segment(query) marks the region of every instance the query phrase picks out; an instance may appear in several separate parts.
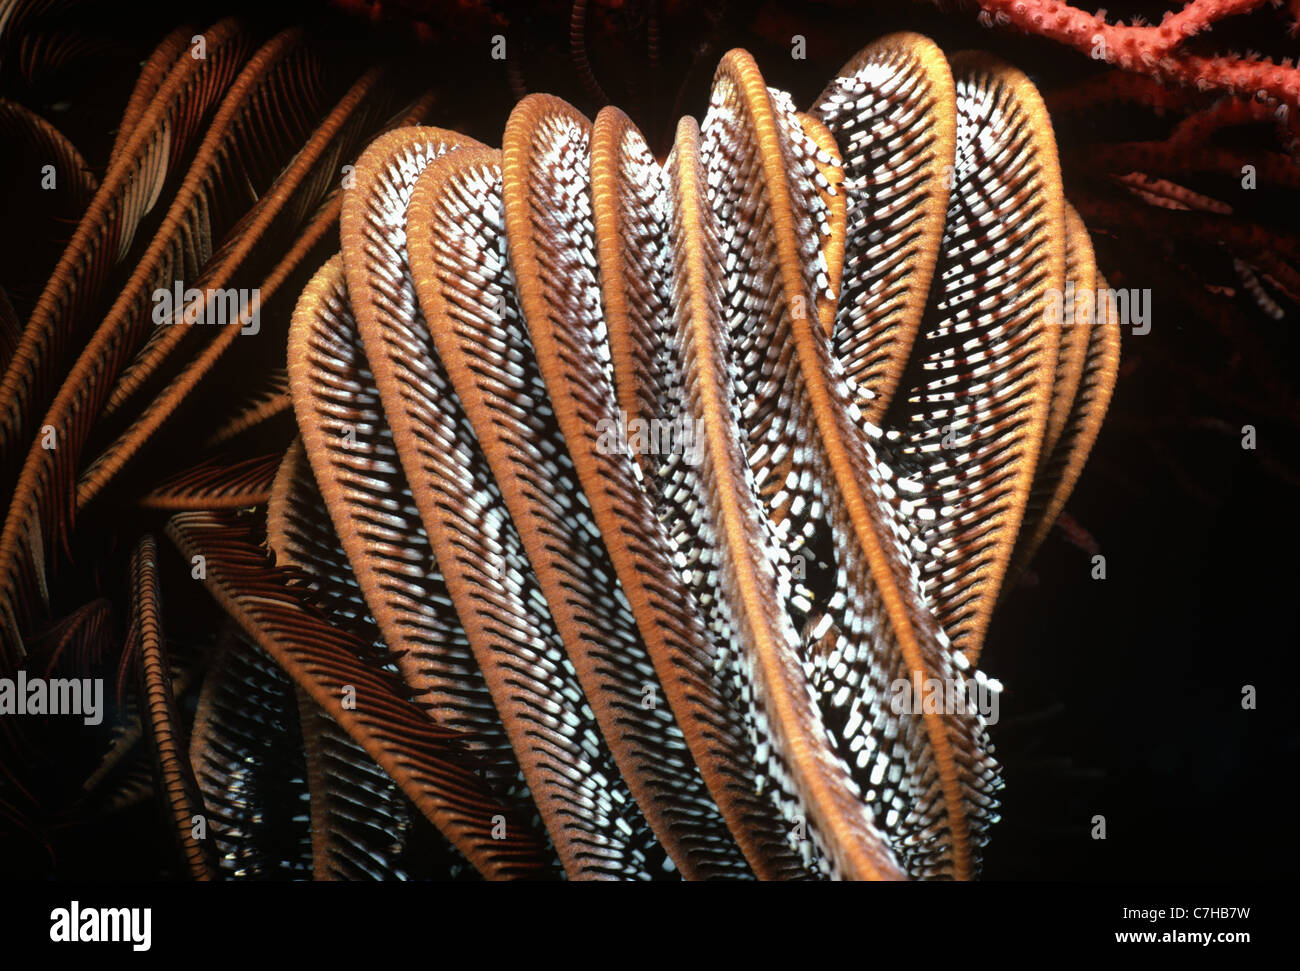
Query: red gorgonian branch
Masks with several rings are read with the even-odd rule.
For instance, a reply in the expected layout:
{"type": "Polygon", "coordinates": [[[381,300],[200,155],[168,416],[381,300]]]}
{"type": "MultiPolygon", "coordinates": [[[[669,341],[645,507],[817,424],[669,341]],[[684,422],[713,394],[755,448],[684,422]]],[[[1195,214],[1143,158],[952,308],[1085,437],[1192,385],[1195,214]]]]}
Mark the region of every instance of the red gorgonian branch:
{"type": "MultiPolygon", "coordinates": [[[[1167,12],[1158,25],[1108,24],[1104,9],[1092,14],[1060,0],[974,0],[981,9],[980,21],[987,26],[1011,25],[1062,44],[1116,67],[1178,84],[1274,100],[1285,106],[1300,106],[1300,69],[1289,59],[1276,63],[1253,54],[1202,56],[1182,51],[1186,39],[1208,30],[1226,18],[1255,11],[1271,0],[1192,0],[1180,10],[1167,12]]],[[[1294,36],[1300,13],[1299,0],[1288,0],[1289,32],[1294,36]]]]}

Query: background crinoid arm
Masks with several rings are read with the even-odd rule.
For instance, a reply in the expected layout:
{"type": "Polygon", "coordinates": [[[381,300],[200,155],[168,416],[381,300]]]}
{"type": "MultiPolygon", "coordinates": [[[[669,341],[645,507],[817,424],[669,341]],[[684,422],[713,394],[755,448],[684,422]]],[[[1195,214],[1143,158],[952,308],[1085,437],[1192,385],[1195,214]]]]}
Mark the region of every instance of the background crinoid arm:
{"type": "Polygon", "coordinates": [[[379,69],[367,72],[348,91],[324,76],[318,55],[298,30],[283,31],[259,47],[238,23],[223,21],[189,39],[203,45],[202,58],[168,38],[148,64],[127,109],[107,173],[6,363],[0,472],[13,490],[0,543],[6,647],[21,655],[22,634],[49,611],[46,580],[71,545],[76,519],[88,505],[142,470],[139,459],[171,431],[178,411],[193,419],[194,389],[214,371],[236,336],[256,330],[256,318],[237,326],[204,327],[228,310],[225,293],[257,293],[257,304],[240,304],[239,313],[274,315],[276,291],[336,221],[339,167],[398,111],[398,120],[411,120],[411,111],[399,108],[379,69]],[[204,306],[159,313],[158,293],[206,293],[204,306]],[[175,67],[159,74],[169,58],[175,67]]]}

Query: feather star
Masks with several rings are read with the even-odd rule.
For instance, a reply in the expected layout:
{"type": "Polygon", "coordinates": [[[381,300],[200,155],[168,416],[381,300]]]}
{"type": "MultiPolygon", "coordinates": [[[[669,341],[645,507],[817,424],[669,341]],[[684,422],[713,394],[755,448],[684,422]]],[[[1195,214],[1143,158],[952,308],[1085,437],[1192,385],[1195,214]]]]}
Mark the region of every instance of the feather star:
{"type": "MultiPolygon", "coordinates": [[[[233,624],[206,662],[193,725],[181,725],[163,621],[158,546],[146,533],[132,553],[127,656],[139,658],[141,711],[188,868],[195,877],[267,875],[289,851],[268,844],[260,803],[280,787],[309,794],[310,816],[287,821],[301,872],[323,877],[401,877],[419,824],[432,823],[450,866],[489,877],[967,879],[976,876],[1003,785],[979,698],[1001,687],[977,668],[994,605],[1049,531],[1079,475],[1105,412],[1119,363],[1117,322],[1060,319],[1059,294],[1103,288],[1086,230],[1063,196],[1051,124],[1036,89],[1018,70],[977,53],[951,59],[918,34],[888,35],[859,52],[804,113],[739,49],[721,59],[703,120],[684,118],[662,163],[625,113],[608,106],[592,121],[556,97],[529,95],[509,115],[500,151],[419,121],[426,104],[392,111],[378,72],[364,76],[322,122],[288,126],[248,210],[220,247],[188,222],[266,100],[314,82],[298,36],[289,31],[255,51],[225,22],[208,31],[209,59],[194,63],[171,38],[146,66],[103,183],[5,366],[0,454],[17,483],[0,538],[0,598],[7,672],[30,660],[23,634],[49,605],[48,566],[85,508],[117,480],[229,348],[239,328],[148,327],[148,291],[195,265],[209,289],[246,277],[251,242],[291,226],[293,243],[260,279],[265,302],[336,227],[340,246],[301,290],[287,331],[287,368],[210,435],[215,448],[291,409],[297,435],[286,451],[229,464],[214,460],[154,480],[139,505],[171,514],[165,530],[233,624]],[[188,174],[130,279],[94,328],[84,312],[164,187],[168,163],[201,137],[188,174]],[[224,94],[206,133],[190,99],[224,94]],[[321,178],[352,157],[356,168],[336,191],[321,178]],[[75,365],[58,370],[80,332],[89,335],[75,365]],[[923,685],[942,685],[941,702],[920,704],[923,685]],[[193,835],[193,818],[211,820],[211,839],[193,835]],[[94,233],[109,213],[117,238],[94,233]]],[[[98,613],[68,619],[63,641],[98,613]]]]}

